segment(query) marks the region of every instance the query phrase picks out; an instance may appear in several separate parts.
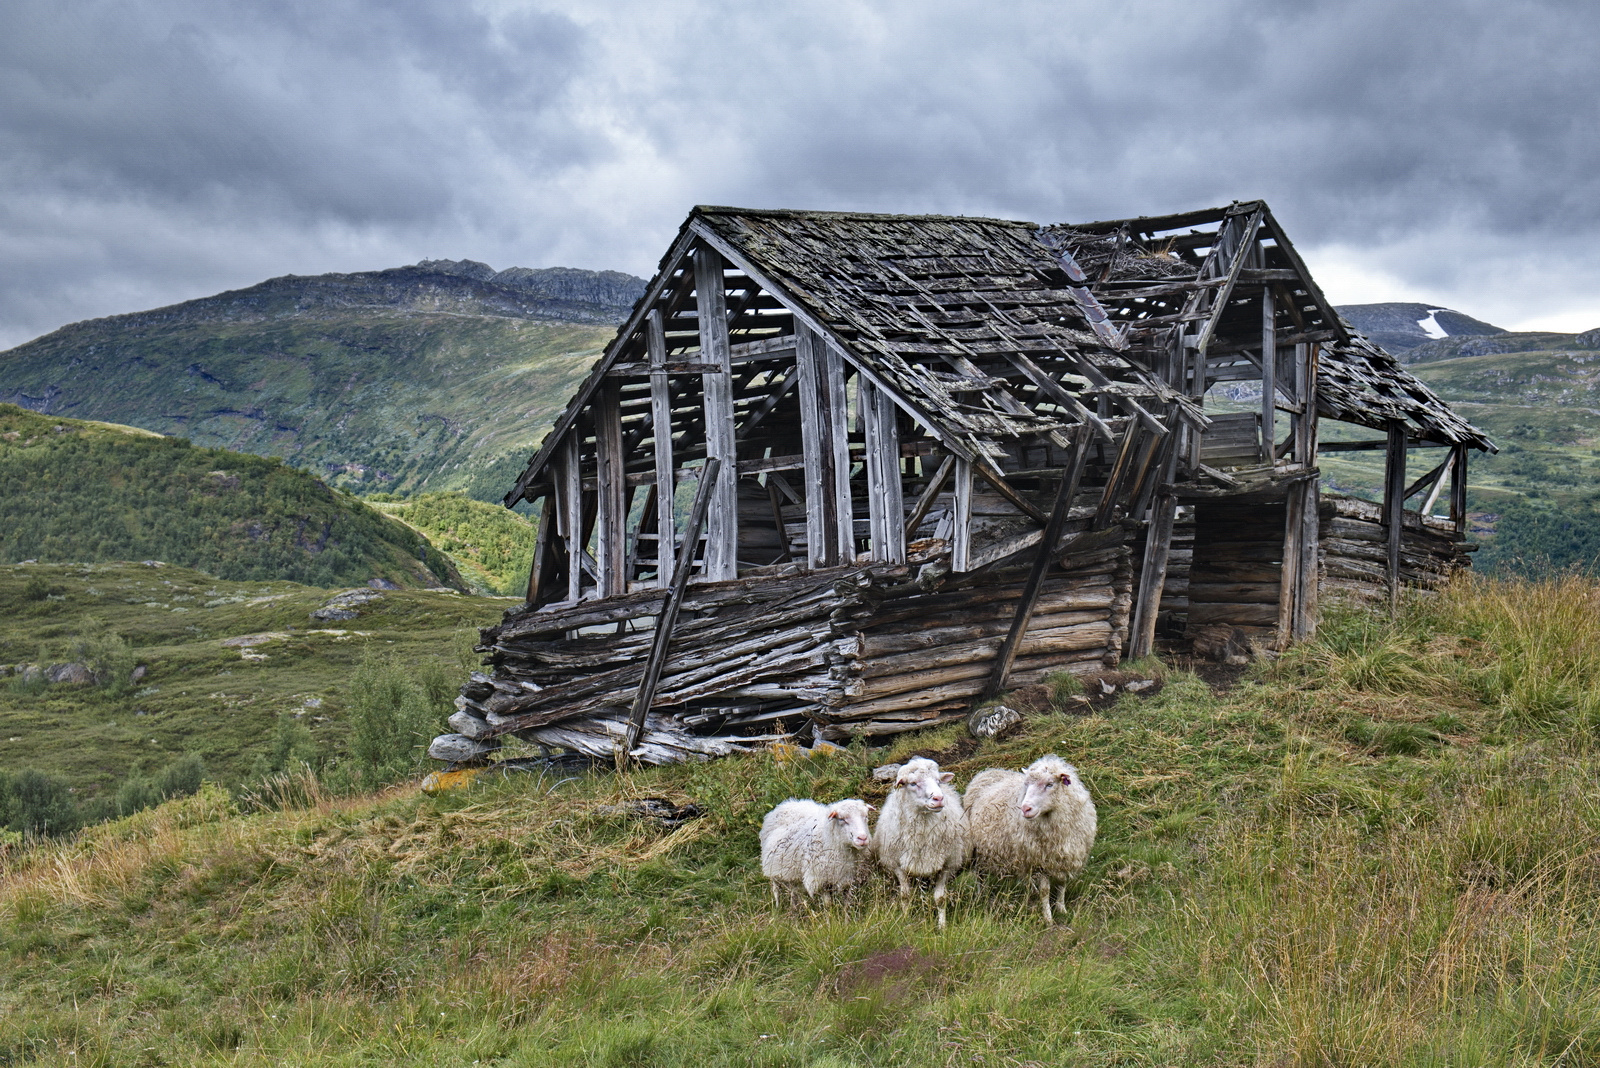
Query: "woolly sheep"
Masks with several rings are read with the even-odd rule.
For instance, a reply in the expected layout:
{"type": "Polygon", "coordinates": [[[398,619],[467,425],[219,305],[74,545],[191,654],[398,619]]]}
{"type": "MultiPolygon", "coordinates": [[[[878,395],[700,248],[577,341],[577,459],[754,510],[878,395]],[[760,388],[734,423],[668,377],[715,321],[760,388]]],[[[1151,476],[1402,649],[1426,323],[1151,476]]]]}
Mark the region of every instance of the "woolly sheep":
{"type": "Polygon", "coordinates": [[[869,814],[875,809],[860,799],[845,799],[826,806],[812,800],[788,799],[765,816],[760,833],[762,874],[770,880],[775,904],[781,904],[778,891],[781,883],[790,893],[798,883],[812,899],[820,890],[829,901],[832,889],[847,889],[857,881],[861,854],[870,842],[869,814]]]}
{"type": "Polygon", "coordinates": [[[1047,755],[1020,772],[989,768],[974,777],[965,794],[975,866],[986,872],[1023,877],[1028,883],[1027,897],[1037,888],[1041,893],[1045,923],[1052,924],[1052,886],[1055,908],[1063,910],[1067,883],[1082,871],[1097,831],[1096,808],[1075,767],[1054,755],[1047,755]]]}
{"type": "Polygon", "coordinates": [[[946,884],[950,875],[965,866],[970,850],[967,819],[959,791],[949,785],[954,775],[942,771],[934,760],[918,757],[901,766],[877,822],[871,846],[880,864],[897,877],[901,898],[910,897],[910,878],[937,876],[932,895],[941,929],[946,924],[946,884]]]}

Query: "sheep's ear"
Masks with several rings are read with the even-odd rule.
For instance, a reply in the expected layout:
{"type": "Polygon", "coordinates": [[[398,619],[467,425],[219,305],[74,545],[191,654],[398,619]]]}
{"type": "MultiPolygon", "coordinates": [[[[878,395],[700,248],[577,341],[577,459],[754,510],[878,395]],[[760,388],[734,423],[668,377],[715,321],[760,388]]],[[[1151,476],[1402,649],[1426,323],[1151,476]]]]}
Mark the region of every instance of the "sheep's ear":
{"type": "Polygon", "coordinates": [[[827,814],[828,819],[843,820],[845,817],[837,810],[830,810],[827,814]]]}
{"type": "Polygon", "coordinates": [[[1071,778],[1069,774],[1065,773],[1061,773],[1058,778],[1063,785],[1071,785],[1071,778]]]}
{"type": "Polygon", "coordinates": [[[867,812],[870,814],[878,811],[878,808],[869,804],[866,807],[867,812]]]}
{"type": "Polygon", "coordinates": [[[943,772],[937,777],[941,783],[948,783],[952,782],[954,778],[954,774],[950,772],[943,772]]]}

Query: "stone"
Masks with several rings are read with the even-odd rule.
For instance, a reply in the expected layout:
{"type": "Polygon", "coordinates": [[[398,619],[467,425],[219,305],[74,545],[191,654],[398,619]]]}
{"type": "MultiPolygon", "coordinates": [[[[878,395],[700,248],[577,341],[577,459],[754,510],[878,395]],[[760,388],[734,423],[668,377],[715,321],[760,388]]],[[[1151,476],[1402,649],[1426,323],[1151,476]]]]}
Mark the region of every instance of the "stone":
{"type": "Polygon", "coordinates": [[[1156,685],[1155,680],[1144,679],[1146,680],[1136,680],[1125,683],[1123,687],[1124,690],[1131,693],[1139,693],[1149,689],[1156,685]]]}
{"type": "Polygon", "coordinates": [[[133,670],[130,676],[130,682],[137,683],[144,679],[148,673],[148,667],[145,665],[138,665],[133,670]]]}
{"type": "Polygon", "coordinates": [[[969,733],[979,739],[991,739],[1022,721],[1022,714],[1015,709],[1001,705],[976,710],[969,716],[967,724],[969,733]]]}
{"type": "Polygon", "coordinates": [[[54,684],[85,685],[93,684],[97,681],[93,673],[86,664],[78,662],[51,665],[47,670],[46,678],[49,683],[54,684]]]}
{"type": "Polygon", "coordinates": [[[873,770],[872,776],[875,781],[882,782],[887,782],[894,781],[898,775],[902,765],[897,763],[877,767],[873,770]]]}
{"type": "Polygon", "coordinates": [[[482,740],[488,735],[491,729],[490,724],[485,720],[466,711],[457,711],[448,718],[448,725],[456,732],[472,740],[482,740]]]}
{"type": "Polygon", "coordinates": [[[474,740],[463,734],[453,733],[436,737],[430,745],[427,754],[431,759],[453,763],[458,763],[479,760],[498,749],[498,745],[474,740]]]}
{"type": "Polygon", "coordinates": [[[359,612],[353,609],[337,607],[325,607],[310,612],[311,619],[327,622],[352,620],[358,618],[359,612]]]}

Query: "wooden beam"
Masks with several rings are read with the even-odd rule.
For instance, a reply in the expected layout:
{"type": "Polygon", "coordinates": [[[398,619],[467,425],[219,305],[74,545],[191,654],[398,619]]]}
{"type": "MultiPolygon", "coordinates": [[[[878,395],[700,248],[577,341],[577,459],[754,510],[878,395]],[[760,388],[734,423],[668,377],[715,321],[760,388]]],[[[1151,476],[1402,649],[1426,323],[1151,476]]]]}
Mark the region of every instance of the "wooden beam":
{"type": "Polygon", "coordinates": [[[1262,463],[1275,464],[1277,386],[1276,379],[1277,360],[1276,311],[1273,292],[1269,287],[1262,290],[1262,316],[1261,331],[1262,341],[1261,362],[1262,374],[1261,441],[1262,463]]]}
{"type": "Polygon", "coordinates": [[[1096,512],[1091,523],[1090,530],[1101,530],[1110,524],[1122,481],[1132,465],[1135,447],[1140,435],[1141,426],[1135,422],[1130,422],[1126,429],[1110,471],[1096,512]]]}
{"type": "Polygon", "coordinates": [[[1303,533],[1303,510],[1306,502],[1305,483],[1289,486],[1287,493],[1279,581],[1278,614],[1273,648],[1281,651],[1286,648],[1291,639],[1296,605],[1299,597],[1299,582],[1302,571],[1300,540],[1303,533]]]}
{"type": "Polygon", "coordinates": [[[728,477],[717,480],[716,496],[709,507],[705,554],[706,578],[715,581],[737,578],[738,509],[737,447],[722,258],[715,250],[701,245],[694,253],[697,316],[703,362],[716,365],[720,370],[702,375],[707,460],[717,458],[728,471],[728,477]]]}
{"type": "Polygon", "coordinates": [[[905,537],[908,541],[914,539],[916,529],[922,524],[955,466],[956,458],[950,455],[946,455],[917,499],[904,527],[905,537]]]}
{"type": "Polygon", "coordinates": [[[1134,607],[1128,656],[1136,658],[1152,654],[1160,603],[1170,560],[1171,542],[1175,524],[1177,501],[1175,494],[1163,488],[1157,495],[1150,524],[1147,529],[1145,552],[1134,607]]]}
{"type": "Polygon", "coordinates": [[[651,372],[651,401],[657,541],[656,546],[657,585],[664,587],[669,584],[674,555],[676,482],[672,435],[672,406],[663,323],[660,308],[652,308],[646,317],[646,336],[651,372]]]}
{"type": "Polygon", "coordinates": [[[863,421],[869,510],[870,552],[873,562],[904,564],[906,558],[903,493],[900,475],[900,458],[897,411],[892,399],[864,378],[858,381],[858,399],[863,421]]]}
{"type": "MultiPolygon", "coordinates": [[[[1453,454],[1447,454],[1444,460],[1426,473],[1405,489],[1401,499],[1409,499],[1425,488],[1440,485],[1453,459],[1453,454]]],[[[1421,512],[1426,515],[1426,507],[1421,512]]]]}
{"type": "Polygon", "coordinates": [[[980,475],[1010,503],[1021,511],[1041,524],[1047,522],[1048,515],[1021,495],[990,462],[973,463],[972,469],[980,475]]]}
{"type": "Polygon", "coordinates": [[[968,571],[970,567],[972,485],[972,464],[968,461],[958,457],[954,472],[954,484],[952,522],[952,551],[951,566],[953,571],[958,573],[968,571]]]}
{"type": "Polygon", "coordinates": [[[1059,486],[1055,500],[1007,636],[996,656],[990,675],[978,698],[978,704],[991,699],[1004,690],[1021,641],[1032,618],[1044,578],[1066,524],[1087,460],[1091,435],[1089,427],[1080,427],[1077,432],[1068,466],[1059,486]]]}
{"type": "Polygon", "coordinates": [[[853,559],[854,532],[849,479],[850,463],[842,364],[823,338],[804,324],[796,323],[796,353],[801,413],[803,458],[806,488],[807,553],[810,568],[834,567],[853,559]]]}
{"type": "Polygon", "coordinates": [[[580,445],[579,434],[575,432],[565,437],[561,465],[562,493],[561,510],[568,560],[568,600],[575,602],[580,598],[582,590],[582,562],[586,552],[580,445]]]}
{"type": "Polygon", "coordinates": [[[662,672],[690,573],[699,537],[719,481],[722,465],[719,457],[709,457],[702,472],[682,545],[677,555],[670,588],[663,599],[662,610],[657,617],[643,677],[635,696],[623,752],[631,754],[637,745],[662,672]]]}
{"type": "Polygon", "coordinates": [[[597,520],[598,538],[596,548],[596,559],[599,566],[601,596],[610,597],[626,592],[626,487],[622,453],[622,437],[616,386],[607,386],[598,392],[594,408],[596,439],[597,520]]]}
{"type": "MultiPolygon", "coordinates": [[[[1206,320],[1196,343],[1197,350],[1204,355],[1226,309],[1239,275],[1248,257],[1248,247],[1254,240],[1262,221],[1262,210],[1258,208],[1244,220],[1237,238],[1237,243],[1227,250],[1232,256],[1224,284],[1215,292],[1210,314],[1206,320]]],[[[1229,218],[1224,224],[1225,229],[1238,215],[1229,218]]]]}
{"type": "Polygon", "coordinates": [[[1403,511],[1407,453],[1405,424],[1399,421],[1391,421],[1388,426],[1383,516],[1387,537],[1387,571],[1391,614],[1397,609],[1401,582],[1400,571],[1403,511]]]}
{"type": "Polygon", "coordinates": [[[1452,469],[1450,515],[1458,538],[1464,536],[1466,528],[1467,510],[1467,476],[1469,453],[1469,446],[1462,444],[1454,446],[1453,450],[1456,454],[1456,462],[1452,469]]]}

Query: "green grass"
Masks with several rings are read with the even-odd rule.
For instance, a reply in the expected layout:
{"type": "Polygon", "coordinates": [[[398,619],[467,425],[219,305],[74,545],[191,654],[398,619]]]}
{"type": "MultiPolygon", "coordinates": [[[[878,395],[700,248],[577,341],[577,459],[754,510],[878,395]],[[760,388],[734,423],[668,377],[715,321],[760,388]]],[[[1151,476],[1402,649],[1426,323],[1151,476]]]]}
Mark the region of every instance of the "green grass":
{"type": "Polygon", "coordinates": [[[1010,884],[956,878],[949,929],[939,932],[924,901],[904,912],[881,878],[829,912],[775,912],[755,860],[759,817],[784,796],[882,796],[871,766],[956,741],[957,729],[786,765],[760,754],[703,765],[569,779],[521,775],[430,798],[409,787],[340,800],[303,778],[300,807],[240,812],[215,790],[88,831],[73,842],[13,847],[0,880],[0,1060],[87,1064],[926,1065],[1574,1065],[1600,1060],[1600,864],[1594,716],[1581,691],[1593,684],[1600,625],[1589,611],[1596,589],[1574,578],[1541,586],[1478,579],[1389,621],[1354,614],[1332,617],[1322,635],[1220,695],[1176,669],[1153,698],[1128,698],[1091,716],[1035,715],[1022,732],[947,763],[962,784],[978,769],[1057,752],[1076,762],[1100,805],[1101,833],[1064,925],[1047,931],[1010,884]],[[669,831],[616,805],[646,795],[701,803],[710,815],[669,831]]]}
{"type": "Polygon", "coordinates": [[[310,616],[338,591],[281,581],[225,582],[190,569],[119,564],[0,566],[0,664],[64,662],[78,656],[84,639],[119,640],[119,672],[103,686],[26,685],[13,674],[0,680],[0,770],[35,768],[65,779],[85,799],[109,796],[130,773],[154,774],[184,754],[199,754],[212,778],[231,786],[250,779],[260,759],[271,754],[286,719],[311,735],[310,752],[325,760],[348,754],[351,682],[369,654],[396,658],[414,675],[439,664],[457,679],[461,673],[461,646],[502,612],[508,601],[418,590],[387,591],[352,620],[324,622],[310,616]],[[278,635],[252,647],[226,647],[225,639],[262,634],[278,635]],[[135,665],[147,669],[137,684],[123,684],[135,665]]]}

